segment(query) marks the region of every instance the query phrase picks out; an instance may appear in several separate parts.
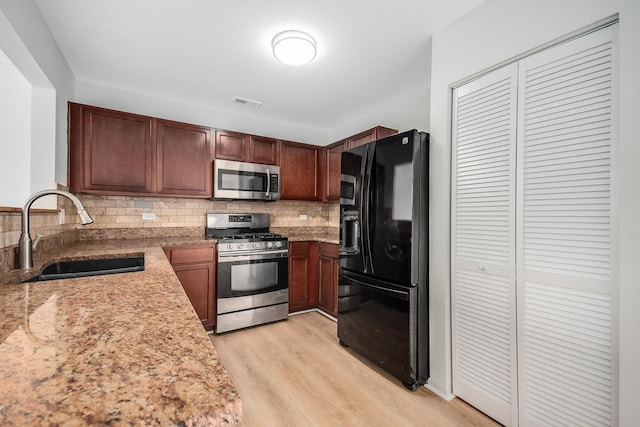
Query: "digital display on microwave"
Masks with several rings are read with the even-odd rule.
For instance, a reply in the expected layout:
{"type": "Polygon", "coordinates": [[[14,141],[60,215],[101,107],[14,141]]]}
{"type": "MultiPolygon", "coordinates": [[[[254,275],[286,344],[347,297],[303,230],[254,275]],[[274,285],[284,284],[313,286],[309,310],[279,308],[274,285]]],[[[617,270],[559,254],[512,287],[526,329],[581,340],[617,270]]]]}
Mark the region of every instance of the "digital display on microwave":
{"type": "Polygon", "coordinates": [[[219,189],[238,191],[255,191],[262,192],[266,191],[266,174],[259,174],[243,171],[219,170],[219,189]]]}

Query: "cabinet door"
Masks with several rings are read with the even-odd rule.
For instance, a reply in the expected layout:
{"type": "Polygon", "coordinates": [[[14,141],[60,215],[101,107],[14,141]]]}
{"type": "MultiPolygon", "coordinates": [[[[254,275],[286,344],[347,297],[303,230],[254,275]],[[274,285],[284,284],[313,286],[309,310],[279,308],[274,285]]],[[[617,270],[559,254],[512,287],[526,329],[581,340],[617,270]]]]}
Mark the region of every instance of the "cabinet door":
{"type": "Polygon", "coordinates": [[[215,158],[236,161],[245,161],[247,157],[247,153],[249,141],[249,136],[245,134],[241,133],[223,130],[217,130],[215,140],[215,158]]]}
{"type": "Polygon", "coordinates": [[[190,301],[201,321],[205,329],[211,329],[215,326],[216,314],[216,300],[214,280],[215,274],[215,263],[195,263],[193,264],[184,264],[174,266],[174,270],[190,301]]]}
{"type": "Polygon", "coordinates": [[[282,183],[281,188],[281,198],[293,200],[318,200],[320,195],[318,189],[318,170],[319,148],[304,144],[282,141],[281,148],[281,179],[282,183]]]}
{"type": "Polygon", "coordinates": [[[318,307],[332,315],[337,317],[337,298],[338,276],[338,245],[322,243],[318,244],[318,307]]]}
{"type": "Polygon", "coordinates": [[[337,145],[326,148],[326,201],[339,201],[340,197],[341,156],[345,149],[345,142],[341,142],[337,145]]]}
{"type": "Polygon", "coordinates": [[[517,425],[517,376],[515,282],[515,202],[517,75],[517,64],[512,64],[456,89],[454,93],[454,103],[452,209],[452,301],[453,391],[457,395],[505,425],[517,425]]]}
{"type": "Polygon", "coordinates": [[[216,279],[215,246],[201,246],[187,247],[183,246],[163,248],[174,270],[205,329],[210,330],[214,328],[216,319],[216,279]]]}
{"type": "Polygon", "coordinates": [[[279,145],[276,139],[251,135],[250,140],[249,157],[248,161],[254,163],[269,164],[276,165],[278,161],[279,150],[278,149],[279,145]]]}
{"type": "Polygon", "coordinates": [[[378,126],[350,137],[347,141],[347,149],[363,145],[378,139],[397,133],[397,130],[378,126]]]}
{"type": "Polygon", "coordinates": [[[70,129],[69,133],[70,167],[70,190],[75,191],[85,191],[111,193],[147,193],[153,191],[153,171],[154,167],[152,121],[149,117],[70,103],[70,129]]]}
{"type": "Polygon", "coordinates": [[[194,197],[208,198],[212,196],[212,171],[211,132],[209,128],[181,123],[157,120],[157,192],[168,195],[190,195],[194,197]]]}
{"type": "Polygon", "coordinates": [[[313,249],[315,245],[310,242],[289,242],[289,312],[293,312],[301,310],[313,308],[316,303],[316,293],[314,283],[315,269],[313,266],[312,260],[315,256],[313,249]]]}

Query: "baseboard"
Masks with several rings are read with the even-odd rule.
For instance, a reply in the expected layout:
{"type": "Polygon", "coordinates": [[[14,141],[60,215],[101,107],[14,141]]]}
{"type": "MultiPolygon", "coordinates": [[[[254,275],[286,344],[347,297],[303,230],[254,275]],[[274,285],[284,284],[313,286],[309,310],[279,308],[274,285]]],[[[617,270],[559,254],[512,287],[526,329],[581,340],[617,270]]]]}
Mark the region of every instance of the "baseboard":
{"type": "Polygon", "coordinates": [[[317,308],[312,308],[312,309],[297,311],[298,312],[289,313],[288,316],[293,316],[312,312],[316,312],[326,317],[335,322],[337,322],[337,319],[331,315],[317,308]]]}
{"type": "Polygon", "coordinates": [[[425,387],[440,397],[447,401],[449,401],[455,398],[456,397],[454,394],[450,393],[445,393],[440,390],[440,389],[433,386],[429,384],[425,384],[425,387]]]}

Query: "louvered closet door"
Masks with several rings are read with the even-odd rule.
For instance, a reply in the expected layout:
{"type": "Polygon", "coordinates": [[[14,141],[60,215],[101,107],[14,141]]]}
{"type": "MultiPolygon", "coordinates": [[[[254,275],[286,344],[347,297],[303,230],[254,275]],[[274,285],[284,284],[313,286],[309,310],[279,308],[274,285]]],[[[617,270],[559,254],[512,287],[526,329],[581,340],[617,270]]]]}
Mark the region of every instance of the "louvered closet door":
{"type": "Polygon", "coordinates": [[[612,268],[612,197],[611,188],[614,133],[615,27],[609,27],[528,57],[520,62],[519,72],[518,188],[517,259],[520,426],[609,426],[618,424],[612,408],[618,405],[612,397],[617,388],[614,383],[615,337],[617,333],[613,319],[617,314],[613,297],[615,280],[612,268]]]}
{"type": "Polygon", "coordinates": [[[517,65],[513,64],[456,89],[454,93],[452,202],[452,289],[453,385],[455,394],[507,426],[517,421],[515,279],[515,166],[517,65]]]}

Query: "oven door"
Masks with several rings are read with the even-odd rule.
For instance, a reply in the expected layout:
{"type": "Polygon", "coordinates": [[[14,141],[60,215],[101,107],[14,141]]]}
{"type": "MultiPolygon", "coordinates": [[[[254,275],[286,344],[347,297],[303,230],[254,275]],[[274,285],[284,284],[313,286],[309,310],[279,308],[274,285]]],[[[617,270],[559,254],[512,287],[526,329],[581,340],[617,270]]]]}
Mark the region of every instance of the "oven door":
{"type": "Polygon", "coordinates": [[[278,295],[280,300],[284,296],[288,295],[288,250],[281,250],[247,253],[243,254],[218,252],[217,281],[218,312],[227,312],[242,309],[242,307],[233,307],[234,302],[253,301],[252,305],[265,305],[276,303],[267,301],[259,302],[260,298],[268,298],[268,295],[278,295]]]}
{"type": "Polygon", "coordinates": [[[230,199],[263,200],[267,201],[278,200],[280,195],[279,190],[279,167],[274,165],[268,165],[256,164],[223,160],[216,160],[214,163],[214,198],[219,199],[230,199]]]}

